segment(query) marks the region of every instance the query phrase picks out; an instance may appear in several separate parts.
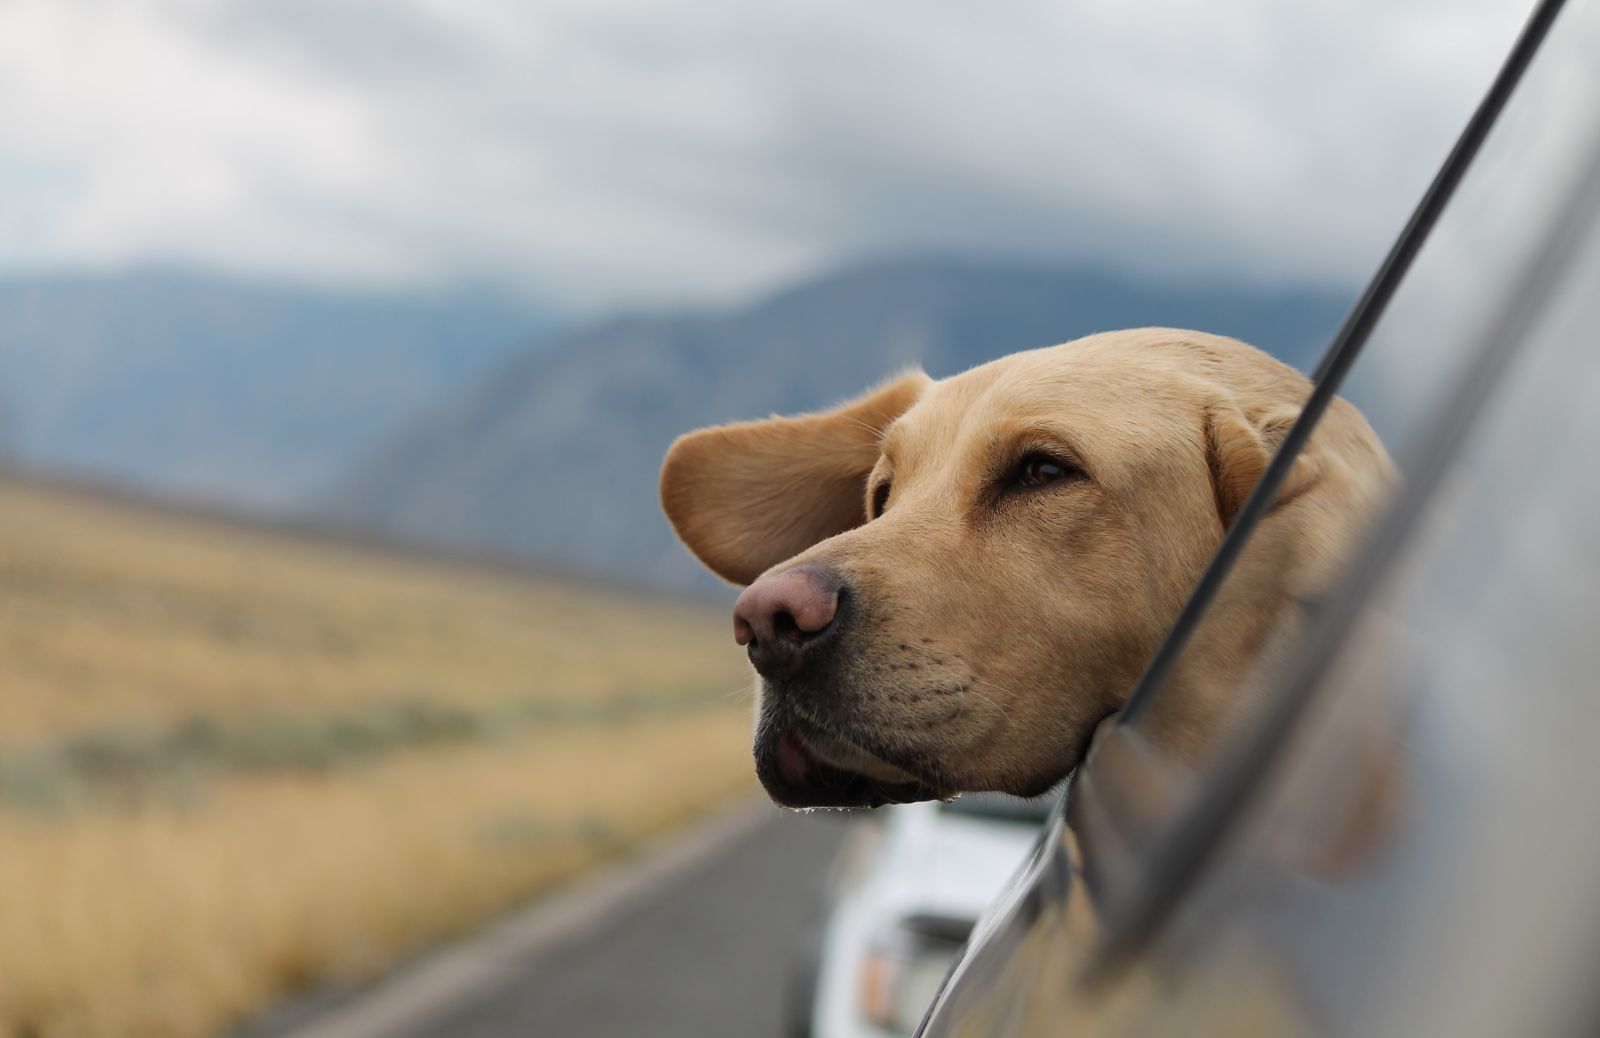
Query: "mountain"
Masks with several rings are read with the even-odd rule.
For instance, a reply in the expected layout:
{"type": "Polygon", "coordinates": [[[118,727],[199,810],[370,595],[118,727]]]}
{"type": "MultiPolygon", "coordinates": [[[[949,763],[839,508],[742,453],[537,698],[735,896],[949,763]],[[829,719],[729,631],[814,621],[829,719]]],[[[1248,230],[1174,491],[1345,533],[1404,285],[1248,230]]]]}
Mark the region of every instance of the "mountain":
{"type": "Polygon", "coordinates": [[[0,400],[0,463],[6,460],[14,454],[18,435],[14,418],[8,405],[0,400]]]}
{"type": "Polygon", "coordinates": [[[907,364],[919,363],[939,377],[1009,352],[1062,341],[1095,331],[1142,325],[1186,326],[1239,336],[1306,370],[1334,330],[1349,300],[1339,293],[1230,287],[1187,288],[1155,285],[1098,271],[954,261],[883,261],[847,270],[732,312],[621,321],[585,330],[540,353],[519,357],[487,375],[474,388],[397,432],[333,484],[313,507],[342,524],[369,525],[401,537],[466,549],[510,553],[665,589],[707,589],[711,583],[673,538],[656,504],[657,468],[672,437],[699,424],[828,406],[907,364]]]}
{"type": "Polygon", "coordinates": [[[353,462],[402,420],[463,390],[497,362],[522,353],[553,325],[550,318],[526,306],[482,294],[460,293],[429,297],[320,291],[164,271],[137,271],[110,275],[38,277],[0,281],[0,447],[21,464],[91,476],[152,491],[252,508],[280,508],[303,498],[353,462]]]}

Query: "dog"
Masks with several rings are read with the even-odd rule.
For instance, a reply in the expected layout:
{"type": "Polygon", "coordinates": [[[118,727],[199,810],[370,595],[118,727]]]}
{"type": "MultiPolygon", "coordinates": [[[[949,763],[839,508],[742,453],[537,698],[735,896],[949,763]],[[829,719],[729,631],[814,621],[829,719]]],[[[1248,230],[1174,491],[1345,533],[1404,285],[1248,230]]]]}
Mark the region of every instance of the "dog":
{"type": "MultiPolygon", "coordinates": [[[[1002,358],[941,381],[911,370],[830,411],[709,427],[678,438],[665,457],[661,479],[662,507],[683,543],[712,571],[744,588],[734,607],[734,631],[759,675],[754,753],[758,778],[776,803],[792,807],[865,807],[987,790],[1035,797],[1056,784],[1079,762],[1098,723],[1119,709],[1311,391],[1296,370],[1237,340],[1192,331],[1150,328],[1105,333],[1002,358]]],[[[1299,604],[1323,594],[1394,480],[1394,465],[1357,408],[1335,398],[1298,458],[1229,580],[1146,720],[1153,739],[1181,759],[1195,759],[1249,692],[1251,675],[1299,604]]]]}

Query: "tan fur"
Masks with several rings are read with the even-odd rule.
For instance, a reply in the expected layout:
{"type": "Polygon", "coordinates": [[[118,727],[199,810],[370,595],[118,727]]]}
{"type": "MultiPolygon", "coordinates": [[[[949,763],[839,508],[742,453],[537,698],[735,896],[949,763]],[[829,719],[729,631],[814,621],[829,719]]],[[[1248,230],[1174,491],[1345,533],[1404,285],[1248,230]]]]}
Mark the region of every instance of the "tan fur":
{"type": "MultiPolygon", "coordinates": [[[[716,427],[683,436],[668,453],[661,482],[664,508],[687,546],[713,570],[739,584],[770,570],[815,562],[840,572],[857,597],[859,635],[842,679],[850,707],[829,729],[844,739],[856,732],[940,789],[1039,792],[1075,765],[1096,722],[1119,707],[1298,412],[1311,387],[1303,376],[1252,347],[1219,336],[1167,329],[1141,329],[1098,335],[1004,358],[942,381],[909,374],[828,413],[716,427]],[[1020,492],[1004,490],[1007,474],[1030,449],[1075,459],[1089,478],[1020,492]],[[883,480],[892,485],[884,514],[867,522],[871,491],[883,480]]],[[[1337,400],[1321,424],[1151,718],[1157,736],[1178,753],[1191,756],[1209,741],[1293,600],[1319,595],[1392,477],[1387,455],[1359,411],[1337,400]]]]}
{"type": "Polygon", "coordinates": [[[825,414],[782,417],[710,428],[677,440],[665,459],[661,482],[663,508],[681,537],[710,569],[734,583],[748,584],[769,567],[862,521],[862,481],[878,460],[881,431],[915,402],[932,380],[917,371],[887,382],[825,414]]]}

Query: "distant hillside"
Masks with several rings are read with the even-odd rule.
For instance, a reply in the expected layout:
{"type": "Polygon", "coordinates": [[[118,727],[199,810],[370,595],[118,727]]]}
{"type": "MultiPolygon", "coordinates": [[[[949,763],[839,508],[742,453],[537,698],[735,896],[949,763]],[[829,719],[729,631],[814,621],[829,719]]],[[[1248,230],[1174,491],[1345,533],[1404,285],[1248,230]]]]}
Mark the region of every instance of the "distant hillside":
{"type": "Polygon", "coordinates": [[[141,488],[253,507],[282,507],[324,484],[403,419],[458,392],[508,355],[524,353],[551,320],[507,301],[472,295],[425,297],[324,292],[170,273],[142,272],[107,276],[66,276],[0,281],[0,447],[29,465],[105,477],[141,488]]]}
{"type": "Polygon", "coordinates": [[[14,452],[18,434],[13,416],[9,407],[4,401],[0,399],[0,462],[8,459],[14,452]]]}
{"type": "Polygon", "coordinates": [[[1070,339],[1094,331],[1141,325],[1187,326],[1239,336],[1305,369],[1331,334],[1349,300],[1339,294],[1230,288],[1168,288],[1083,270],[929,261],[881,263],[846,271],[730,313],[625,321],[585,331],[537,355],[524,356],[490,373],[476,387],[398,432],[335,483],[315,507],[341,522],[368,525],[425,541],[520,554],[658,587],[705,588],[711,584],[674,540],[657,507],[655,475],[664,450],[676,434],[705,423],[827,406],[906,364],[919,363],[940,377],[1002,354],[1070,339]]]}

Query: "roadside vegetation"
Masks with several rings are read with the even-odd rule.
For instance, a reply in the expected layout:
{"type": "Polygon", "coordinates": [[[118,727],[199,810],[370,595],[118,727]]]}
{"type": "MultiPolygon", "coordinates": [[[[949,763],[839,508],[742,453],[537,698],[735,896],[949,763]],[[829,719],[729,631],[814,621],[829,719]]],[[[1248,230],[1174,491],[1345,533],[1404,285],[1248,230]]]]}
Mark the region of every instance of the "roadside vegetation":
{"type": "Polygon", "coordinates": [[[362,978],[752,786],[746,748],[748,679],[717,611],[573,583],[541,580],[259,530],[0,479],[0,1035],[28,1038],[218,1034],[275,999],[320,980],[362,978]]]}

